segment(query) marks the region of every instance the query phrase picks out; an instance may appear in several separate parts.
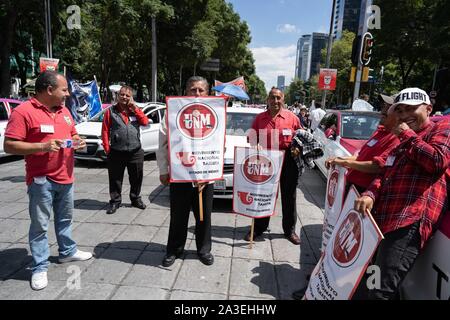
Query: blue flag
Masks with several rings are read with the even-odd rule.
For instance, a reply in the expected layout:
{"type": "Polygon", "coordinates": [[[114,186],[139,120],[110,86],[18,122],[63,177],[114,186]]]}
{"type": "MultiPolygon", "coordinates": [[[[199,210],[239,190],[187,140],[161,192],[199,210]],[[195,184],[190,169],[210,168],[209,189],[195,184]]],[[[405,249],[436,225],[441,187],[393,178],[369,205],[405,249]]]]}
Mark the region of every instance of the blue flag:
{"type": "Polygon", "coordinates": [[[76,123],[84,122],[90,119],[102,110],[101,101],[98,89],[96,80],[83,84],[77,82],[72,79],[68,78],[69,91],[71,95],[69,99],[67,105],[76,123]]]}

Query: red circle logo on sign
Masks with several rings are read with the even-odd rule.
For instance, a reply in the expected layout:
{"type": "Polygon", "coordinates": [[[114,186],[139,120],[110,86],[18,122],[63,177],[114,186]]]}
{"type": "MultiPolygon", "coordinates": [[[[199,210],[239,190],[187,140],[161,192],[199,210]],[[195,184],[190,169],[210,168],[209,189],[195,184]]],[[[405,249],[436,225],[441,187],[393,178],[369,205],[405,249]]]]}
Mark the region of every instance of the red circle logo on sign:
{"type": "Polygon", "coordinates": [[[332,207],[334,203],[336,197],[339,174],[339,171],[337,170],[335,170],[331,173],[327,190],[327,200],[329,207],[332,207]]]}
{"type": "Polygon", "coordinates": [[[340,226],[333,244],[333,248],[332,257],[335,262],[342,267],[346,267],[351,266],[358,257],[362,248],[363,230],[362,219],[360,214],[352,209],[340,226]]]}
{"type": "Polygon", "coordinates": [[[263,155],[259,154],[260,155],[252,155],[246,158],[243,162],[241,167],[243,175],[249,182],[257,184],[262,184],[270,180],[274,174],[274,166],[271,160],[267,157],[263,155]]]}
{"type": "Polygon", "coordinates": [[[186,106],[178,113],[177,120],[177,124],[179,129],[182,134],[188,138],[193,139],[205,139],[209,137],[213,134],[217,127],[218,122],[216,114],[212,108],[204,104],[198,103],[194,103],[186,106]]]}

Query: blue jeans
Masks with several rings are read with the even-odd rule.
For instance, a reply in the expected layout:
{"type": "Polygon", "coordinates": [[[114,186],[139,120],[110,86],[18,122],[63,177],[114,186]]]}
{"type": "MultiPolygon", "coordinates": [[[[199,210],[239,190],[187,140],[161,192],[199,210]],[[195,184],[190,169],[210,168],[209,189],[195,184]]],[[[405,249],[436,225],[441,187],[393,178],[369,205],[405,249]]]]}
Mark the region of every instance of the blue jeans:
{"type": "Polygon", "coordinates": [[[73,184],[64,185],[53,182],[47,179],[43,184],[38,184],[34,182],[28,187],[29,203],[29,211],[31,222],[29,233],[29,241],[33,262],[32,273],[47,271],[49,263],[48,259],[50,255],[47,232],[52,209],[54,213],[54,223],[56,236],[59,248],[59,256],[62,258],[74,255],[77,249],[76,244],[73,240],[71,233],[72,217],[74,205],[73,198],[73,184]]]}

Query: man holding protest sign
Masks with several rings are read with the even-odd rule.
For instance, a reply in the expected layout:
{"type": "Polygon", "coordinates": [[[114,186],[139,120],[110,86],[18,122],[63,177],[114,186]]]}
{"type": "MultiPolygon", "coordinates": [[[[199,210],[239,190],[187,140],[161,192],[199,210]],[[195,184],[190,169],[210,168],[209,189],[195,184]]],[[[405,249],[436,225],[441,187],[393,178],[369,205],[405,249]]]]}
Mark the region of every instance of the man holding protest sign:
{"type": "Polygon", "coordinates": [[[450,164],[450,122],[444,120],[434,123],[428,118],[432,110],[429,96],[422,90],[414,87],[402,90],[387,113],[394,113],[397,119],[397,123],[392,131],[400,139],[400,144],[389,154],[382,172],[377,177],[366,191],[355,202],[355,209],[363,214],[373,209],[374,217],[385,238],[379,245],[374,264],[380,268],[381,287],[369,291],[368,296],[372,299],[393,299],[398,298],[400,284],[411,269],[421,250],[432,234],[435,226],[444,210],[448,206],[446,172],[450,164]]]}
{"type": "MultiPolygon", "coordinates": [[[[284,108],[284,93],[279,89],[274,87],[269,92],[268,101],[268,110],[258,115],[254,121],[252,127],[252,133],[249,134],[249,140],[251,145],[260,147],[265,149],[286,150],[283,163],[280,183],[282,206],[282,221],[284,234],[287,239],[296,245],[300,245],[300,238],[295,232],[295,227],[297,218],[296,205],[296,190],[298,177],[299,173],[297,165],[290,151],[291,142],[296,131],[301,128],[299,118],[292,112],[284,108]]],[[[260,218],[255,221],[254,237],[260,236],[267,230],[270,221],[270,217],[265,218],[260,218]]],[[[251,231],[243,238],[247,241],[251,241],[251,231]]]]}
{"type": "MultiPolygon", "coordinates": [[[[215,259],[211,253],[211,214],[213,202],[214,183],[194,183],[188,182],[178,183],[170,183],[169,168],[169,147],[167,121],[165,118],[161,124],[159,139],[159,149],[156,154],[160,175],[160,183],[166,186],[170,184],[170,226],[166,254],[162,262],[163,267],[169,267],[179,258],[183,255],[187,234],[189,214],[192,207],[196,221],[195,234],[198,255],[201,262],[206,265],[212,265],[215,259]],[[203,207],[203,220],[200,219],[201,204],[203,207]],[[199,203],[199,192],[201,195],[201,200],[202,204],[199,203]]],[[[198,76],[194,76],[188,79],[186,86],[186,95],[193,97],[208,97],[209,85],[206,79],[198,76]]]]}

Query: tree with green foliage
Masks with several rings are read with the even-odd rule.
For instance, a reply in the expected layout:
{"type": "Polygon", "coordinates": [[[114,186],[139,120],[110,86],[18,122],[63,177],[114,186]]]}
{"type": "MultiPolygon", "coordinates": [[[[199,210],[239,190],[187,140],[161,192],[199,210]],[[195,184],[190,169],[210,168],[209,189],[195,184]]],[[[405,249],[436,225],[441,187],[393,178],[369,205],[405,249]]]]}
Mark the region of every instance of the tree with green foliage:
{"type": "MultiPolygon", "coordinates": [[[[264,97],[265,93],[263,82],[256,76],[252,53],[247,47],[251,39],[248,25],[242,21],[231,5],[222,0],[98,0],[52,0],[52,14],[53,56],[60,59],[60,65],[65,66],[73,78],[84,81],[92,80],[95,74],[102,89],[114,83],[125,82],[137,88],[140,97],[144,88],[151,88],[151,47],[152,39],[151,20],[155,17],[157,26],[157,37],[158,89],[160,96],[180,94],[188,77],[194,74],[204,76],[210,81],[216,79],[228,81],[241,75],[245,77],[249,92],[254,97],[264,97]],[[66,10],[69,5],[78,5],[81,9],[81,30],[69,30],[66,25],[68,14],[66,10]],[[221,67],[218,73],[200,70],[201,63],[210,58],[220,59],[221,67]]],[[[32,36],[36,63],[41,55],[45,55],[45,30],[42,4],[39,0],[19,1],[18,6],[11,0],[0,3],[0,17],[8,17],[0,22],[7,32],[0,35],[2,43],[12,44],[0,47],[0,79],[8,85],[2,85],[3,95],[8,96],[10,71],[9,57],[14,56],[18,62],[20,75],[25,81],[32,36]]]]}
{"type": "Polygon", "coordinates": [[[377,0],[373,2],[381,8],[381,29],[373,31],[375,42],[373,57],[373,64],[378,69],[382,66],[389,70],[389,74],[383,77],[389,81],[386,88],[390,90],[396,91],[409,86],[417,86],[427,90],[431,89],[433,79],[434,69],[450,65],[450,21],[447,16],[450,11],[450,2],[446,0],[400,0],[396,1],[382,0],[377,0]],[[398,77],[397,81],[392,77],[398,77]]]}

